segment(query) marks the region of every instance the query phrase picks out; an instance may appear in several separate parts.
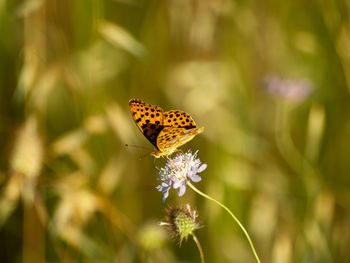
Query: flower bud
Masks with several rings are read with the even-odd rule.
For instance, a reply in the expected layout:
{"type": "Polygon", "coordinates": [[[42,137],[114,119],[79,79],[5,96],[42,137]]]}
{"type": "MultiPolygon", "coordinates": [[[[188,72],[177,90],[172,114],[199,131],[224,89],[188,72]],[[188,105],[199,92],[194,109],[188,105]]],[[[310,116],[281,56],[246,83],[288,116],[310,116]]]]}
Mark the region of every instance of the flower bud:
{"type": "Polygon", "coordinates": [[[160,224],[167,227],[169,231],[174,237],[179,238],[179,244],[181,245],[183,239],[187,240],[188,236],[193,234],[194,231],[201,227],[196,221],[196,217],[198,216],[196,211],[191,209],[189,204],[185,205],[182,205],[170,207],[166,209],[165,222],[161,222],[160,224]]]}

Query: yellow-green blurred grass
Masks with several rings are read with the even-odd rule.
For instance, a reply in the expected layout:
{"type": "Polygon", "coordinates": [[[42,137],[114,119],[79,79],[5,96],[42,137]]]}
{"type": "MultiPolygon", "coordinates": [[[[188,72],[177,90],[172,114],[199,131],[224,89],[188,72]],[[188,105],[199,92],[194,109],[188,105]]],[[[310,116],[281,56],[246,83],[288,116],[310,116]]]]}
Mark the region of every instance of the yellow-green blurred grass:
{"type": "MultiPolygon", "coordinates": [[[[174,0],[165,2],[139,1],[51,1],[31,0],[22,2],[0,1],[0,30],[3,36],[0,42],[0,130],[1,134],[0,169],[1,180],[0,207],[1,244],[5,251],[1,257],[4,262],[161,262],[198,261],[199,257],[195,247],[186,242],[179,248],[168,239],[157,224],[162,218],[165,205],[161,203],[161,194],[154,189],[158,183],[156,166],[162,165],[162,160],[153,161],[150,156],[137,160],[148,151],[124,146],[125,143],[153,148],[138,131],[128,111],[128,99],[138,98],[166,109],[181,109],[189,113],[206,131],[182,148],[199,149],[199,156],[208,166],[198,187],[231,208],[247,227],[263,262],[349,262],[350,256],[347,248],[350,240],[349,221],[349,104],[349,3],[345,1],[292,1],[278,2],[174,0]],[[298,102],[271,96],[261,89],[262,80],[269,74],[295,79],[305,78],[313,82],[314,90],[310,97],[298,102]]],[[[188,189],[186,195],[180,199],[173,190],[167,203],[188,202],[199,211],[204,227],[198,231],[207,262],[255,262],[243,234],[219,208],[203,200],[188,189]]]]}

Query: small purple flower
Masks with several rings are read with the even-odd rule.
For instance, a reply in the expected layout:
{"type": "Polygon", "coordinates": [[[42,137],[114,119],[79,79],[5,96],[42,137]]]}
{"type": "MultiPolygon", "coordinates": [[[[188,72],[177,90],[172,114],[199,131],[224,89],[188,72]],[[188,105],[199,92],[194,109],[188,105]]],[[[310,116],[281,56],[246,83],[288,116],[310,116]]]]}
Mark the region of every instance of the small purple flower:
{"type": "Polygon", "coordinates": [[[203,171],[207,168],[207,164],[202,164],[200,160],[196,157],[198,150],[193,155],[190,150],[186,153],[180,153],[176,155],[173,159],[167,159],[165,167],[159,169],[159,175],[158,180],[162,181],[160,185],[156,186],[157,190],[163,192],[163,203],[168,196],[170,188],[179,189],[178,194],[180,196],[184,195],[188,178],[195,182],[201,181],[201,177],[197,174],[203,171]]]}
{"type": "Polygon", "coordinates": [[[313,90],[313,86],[311,82],[307,79],[288,79],[282,78],[278,76],[271,75],[264,78],[263,84],[263,88],[270,94],[278,98],[282,98],[291,101],[296,102],[300,102],[305,99],[311,94],[313,90]]]}

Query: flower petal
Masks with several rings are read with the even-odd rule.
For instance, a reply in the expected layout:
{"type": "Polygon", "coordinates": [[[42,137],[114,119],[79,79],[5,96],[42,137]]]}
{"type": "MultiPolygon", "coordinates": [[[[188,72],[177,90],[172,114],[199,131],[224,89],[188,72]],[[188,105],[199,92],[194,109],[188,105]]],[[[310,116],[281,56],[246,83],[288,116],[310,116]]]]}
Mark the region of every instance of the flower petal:
{"type": "Polygon", "coordinates": [[[173,183],[173,188],[176,189],[182,186],[183,185],[183,181],[178,180],[173,183]]]}
{"type": "Polygon", "coordinates": [[[169,195],[169,189],[164,193],[162,201],[164,203],[166,199],[169,195]]]}
{"type": "Polygon", "coordinates": [[[203,164],[198,168],[197,172],[202,172],[203,171],[207,168],[207,164],[203,164]]]}
{"type": "Polygon", "coordinates": [[[182,185],[181,185],[179,189],[178,196],[183,196],[185,194],[186,190],[186,184],[182,185]]]}
{"type": "Polygon", "coordinates": [[[201,181],[202,179],[199,175],[195,174],[196,175],[192,175],[190,178],[192,181],[196,183],[197,182],[201,181]]]}

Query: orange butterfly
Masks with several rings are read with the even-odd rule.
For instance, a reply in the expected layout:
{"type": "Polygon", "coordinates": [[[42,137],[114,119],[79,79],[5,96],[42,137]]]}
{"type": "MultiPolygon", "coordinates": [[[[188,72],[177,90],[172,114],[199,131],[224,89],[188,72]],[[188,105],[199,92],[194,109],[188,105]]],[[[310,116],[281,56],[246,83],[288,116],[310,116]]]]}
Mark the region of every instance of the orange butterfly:
{"type": "Polygon", "coordinates": [[[198,134],[203,132],[204,127],[197,127],[196,124],[190,115],[182,111],[176,110],[172,110],[167,112],[163,112],[163,109],[157,106],[147,104],[140,100],[136,99],[131,99],[129,102],[130,111],[136,124],[145,137],[157,148],[150,153],[150,154],[157,158],[171,155],[178,147],[183,145],[193,139],[198,134]]]}

